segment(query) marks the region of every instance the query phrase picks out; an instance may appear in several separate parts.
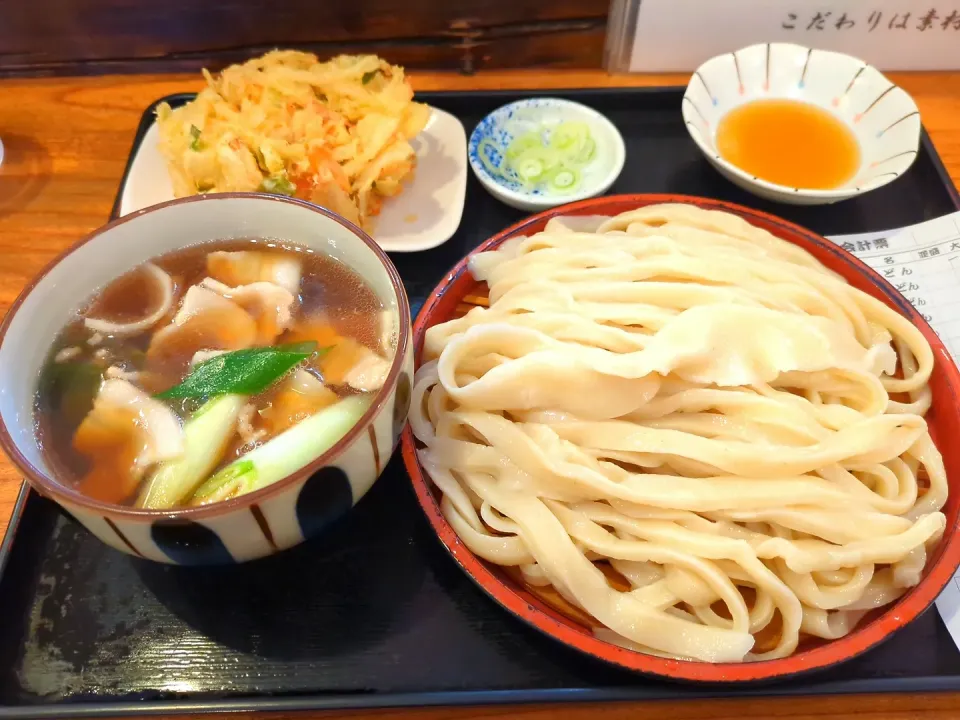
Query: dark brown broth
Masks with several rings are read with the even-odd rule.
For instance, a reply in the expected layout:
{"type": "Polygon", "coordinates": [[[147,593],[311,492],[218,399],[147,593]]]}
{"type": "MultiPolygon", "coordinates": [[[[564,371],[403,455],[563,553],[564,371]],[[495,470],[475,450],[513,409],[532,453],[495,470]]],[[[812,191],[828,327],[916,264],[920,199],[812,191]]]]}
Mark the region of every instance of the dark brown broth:
{"type": "MultiPolygon", "coordinates": [[[[78,310],[76,319],[63,328],[54,343],[43,368],[36,403],[36,427],[41,448],[59,479],[76,485],[89,469],[88,459],[73,449],[72,441],[77,428],[92,404],[92,395],[81,391],[63,393],[64,387],[83,387],[97,383],[95,365],[101,372],[111,365],[130,371],[144,370],[146,350],[155,331],[170,322],[169,316],[142,334],[127,338],[104,336],[95,346],[86,342],[95,334],[84,326],[84,317],[104,318],[117,322],[128,322],[144,316],[155,303],[140,266],[118,278],[85,302],[78,310]],[[82,354],[65,363],[54,362],[60,349],[79,347],[82,354]]],[[[352,338],[376,352],[388,353],[391,349],[381,347],[380,317],[382,305],[374,293],[354,271],[331,257],[301,247],[262,240],[232,240],[200,244],[150,260],[171,275],[175,281],[176,308],[185,290],[207,277],[206,260],[208,254],[217,251],[256,250],[260,252],[296,253],[301,262],[301,295],[294,322],[322,314],[341,335],[352,338]]],[[[180,382],[189,370],[185,367],[152,367],[162,377],[164,387],[150,387],[136,382],[137,387],[153,392],[180,382]]],[[[183,418],[200,405],[198,400],[180,400],[167,403],[183,418]]],[[[260,410],[269,405],[275,393],[276,386],[250,400],[260,410]]],[[[224,465],[249,448],[236,441],[220,465],[224,465]]],[[[350,393],[345,387],[338,394],[350,393]]]]}
{"type": "Polygon", "coordinates": [[[120,323],[131,322],[143,317],[159,302],[155,290],[155,283],[150,281],[149,273],[141,266],[116,279],[91,301],[85,314],[91,317],[101,318],[120,323]]]}

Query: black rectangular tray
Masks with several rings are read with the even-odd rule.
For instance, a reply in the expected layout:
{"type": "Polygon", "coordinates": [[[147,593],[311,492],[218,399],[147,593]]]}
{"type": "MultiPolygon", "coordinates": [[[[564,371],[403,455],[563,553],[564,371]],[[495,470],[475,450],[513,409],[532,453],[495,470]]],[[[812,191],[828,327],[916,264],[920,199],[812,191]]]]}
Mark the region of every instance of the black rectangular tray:
{"type": "MultiPolygon", "coordinates": [[[[424,519],[398,454],[365,499],[327,534],[284,554],[245,565],[197,570],[158,565],[112,551],[33,492],[22,491],[0,555],[0,718],[55,718],[234,710],[331,709],[565,701],[684,699],[708,696],[773,695],[960,690],[960,655],[934,608],[877,650],[833,670],[782,684],[736,687],[672,684],[614,670],[556,644],[513,618],[470,583],[444,551],[424,519]]],[[[606,114],[625,135],[627,166],[610,193],[669,192],[715,197],[761,208],[826,234],[879,231],[922,221],[960,209],[960,199],[925,132],[919,156],[910,171],[887,187],[834,206],[794,207],[763,202],[725,182],[704,160],[686,132],[680,113],[682,88],[557,91],[549,94],[583,102],[606,114]]],[[[461,228],[448,243],[427,252],[393,255],[416,313],[433,287],[455,262],[486,238],[523,216],[492,199],[471,175],[461,228]]],[[[425,93],[419,99],[459,116],[469,132],[485,113],[531,92],[425,93]]],[[[145,112],[134,142],[137,148],[152,120],[152,107],[145,112]]],[[[178,105],[192,97],[183,94],[165,100],[178,105]]]]}

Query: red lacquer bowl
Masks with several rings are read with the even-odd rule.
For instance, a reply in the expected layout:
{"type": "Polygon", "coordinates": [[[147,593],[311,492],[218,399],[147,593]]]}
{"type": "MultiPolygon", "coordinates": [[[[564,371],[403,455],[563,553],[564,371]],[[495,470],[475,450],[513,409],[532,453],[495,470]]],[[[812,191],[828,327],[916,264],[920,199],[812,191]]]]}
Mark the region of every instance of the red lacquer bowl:
{"type": "MultiPolygon", "coordinates": [[[[586,626],[549,606],[500,568],[479,559],[462,543],[439,509],[439,494],[417,461],[415,440],[408,426],[402,437],[403,457],[422,508],[451,556],[481,589],[513,614],[549,636],[592,657],[631,670],[677,680],[709,682],[744,682],[780,679],[813,670],[826,668],[850,659],[879,644],[924,612],[947,584],[960,563],[960,534],[957,527],[960,510],[960,444],[946,440],[960,437],[960,374],[943,344],[920,314],[891,286],[859,260],[827,240],[799,226],[755,210],[715,200],[675,195],[621,195],[586,200],[540,213],[505,230],[483,243],[475,252],[494,249],[510,237],[541,231],[550,218],[565,215],[611,215],[657,203],[678,202],[737,214],[749,222],[803,248],[855,286],[903,314],[920,329],[934,350],[935,368],[930,382],[934,401],[927,418],[933,436],[943,454],[951,491],[944,511],[948,520],[945,534],[929,561],[922,581],[897,602],[863,619],[855,631],[842,639],[801,645],[801,649],[788,658],[758,662],[714,664],[661,658],[615,646],[596,638],[586,626]]],[[[466,258],[455,267],[429,297],[418,316],[414,329],[416,361],[419,366],[426,328],[452,318],[464,297],[477,292],[478,284],[468,272],[466,258]]]]}

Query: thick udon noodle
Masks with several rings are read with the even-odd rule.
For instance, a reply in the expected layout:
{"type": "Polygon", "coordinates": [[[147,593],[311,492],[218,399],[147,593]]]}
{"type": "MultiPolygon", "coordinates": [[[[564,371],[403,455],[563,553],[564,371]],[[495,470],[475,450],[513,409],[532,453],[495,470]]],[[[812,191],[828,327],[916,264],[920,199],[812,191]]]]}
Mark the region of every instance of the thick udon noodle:
{"type": "Polygon", "coordinates": [[[803,634],[832,640],[851,632],[864,613],[892,602],[919,581],[929,553],[944,531],[947,486],[943,462],[922,417],[930,404],[931,347],[903,316],[845,282],[805,251],[727,213],[661,204],[607,218],[552,220],[542,232],[472,257],[470,271],[489,285],[490,305],[429,329],[415,385],[411,420],[424,468],[442,493],[442,512],[469,550],[491,563],[516,568],[531,586],[551,585],[564,599],[597,620],[599,637],[646,653],[714,662],[771,659],[793,654],[803,634]],[[606,561],[630,584],[616,589],[598,564],[606,561]]]}

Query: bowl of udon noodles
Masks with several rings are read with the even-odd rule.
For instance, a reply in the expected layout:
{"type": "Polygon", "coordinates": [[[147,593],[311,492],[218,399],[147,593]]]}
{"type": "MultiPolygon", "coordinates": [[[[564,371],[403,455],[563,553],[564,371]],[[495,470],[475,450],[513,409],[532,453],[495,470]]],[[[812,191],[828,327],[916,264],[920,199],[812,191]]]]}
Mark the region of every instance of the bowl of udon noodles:
{"type": "Polygon", "coordinates": [[[160,204],[113,221],[71,247],[29,283],[0,325],[0,445],[36,491],[51,499],[110,546],[140,558],[181,565],[243,562],[293,547],[344,515],[372,486],[396,446],[407,415],[413,370],[408,300],[394,265],[368,235],[333,212],[300,200],[255,192],[200,195],[160,204]]]}
{"type": "Polygon", "coordinates": [[[620,667],[679,681],[740,682],[778,679],[832,665],[870,649],[928,609],[960,563],[957,532],[960,452],[948,439],[960,433],[959,375],[943,344],[914,308],[877,274],[834,244],[792,223],[730,203],[682,196],[608,196],[560,207],[521,222],[486,241],[454,268],[424,305],[413,328],[417,368],[403,455],[421,506],[452,558],[485,593],[526,623],[572,648],[620,667]]]}

